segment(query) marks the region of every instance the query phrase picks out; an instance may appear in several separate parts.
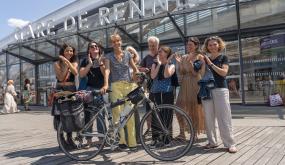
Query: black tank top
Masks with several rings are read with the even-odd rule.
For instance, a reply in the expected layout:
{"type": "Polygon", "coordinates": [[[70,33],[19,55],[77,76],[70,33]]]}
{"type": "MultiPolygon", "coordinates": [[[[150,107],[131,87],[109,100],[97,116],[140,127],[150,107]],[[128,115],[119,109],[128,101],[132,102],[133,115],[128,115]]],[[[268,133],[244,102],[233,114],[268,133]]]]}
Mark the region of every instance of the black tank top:
{"type": "MultiPolygon", "coordinates": [[[[72,72],[71,74],[70,72],[68,79],[64,82],[75,82],[75,77],[72,72]]],[[[62,81],[59,81],[57,78],[57,82],[60,82],[62,81]]]]}

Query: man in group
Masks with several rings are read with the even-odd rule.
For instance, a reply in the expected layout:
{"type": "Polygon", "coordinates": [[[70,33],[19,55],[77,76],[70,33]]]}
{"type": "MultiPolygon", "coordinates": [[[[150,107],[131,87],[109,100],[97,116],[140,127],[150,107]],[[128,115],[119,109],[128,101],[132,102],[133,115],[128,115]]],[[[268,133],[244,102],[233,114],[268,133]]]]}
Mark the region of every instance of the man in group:
{"type": "MultiPolygon", "coordinates": [[[[147,84],[147,88],[149,92],[151,87],[152,81],[150,78],[150,71],[153,63],[157,61],[157,57],[159,46],[159,40],[158,38],[154,36],[150,36],[148,39],[148,47],[149,53],[143,59],[140,64],[140,69],[139,67],[140,72],[144,72],[149,76],[149,80],[147,84]]],[[[147,129],[146,133],[148,133],[151,127],[151,118],[148,118],[147,121],[147,129]]],[[[147,112],[151,109],[149,105],[147,103],[146,105],[146,112],[147,112]]],[[[149,97],[153,102],[153,98],[154,98],[152,93],[149,93],[149,97]]]]}

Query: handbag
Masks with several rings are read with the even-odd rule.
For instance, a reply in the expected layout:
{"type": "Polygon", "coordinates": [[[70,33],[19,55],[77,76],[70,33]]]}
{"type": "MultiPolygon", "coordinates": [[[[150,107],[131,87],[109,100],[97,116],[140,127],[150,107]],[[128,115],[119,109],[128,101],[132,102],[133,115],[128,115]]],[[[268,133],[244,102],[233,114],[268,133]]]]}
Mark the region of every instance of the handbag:
{"type": "Polygon", "coordinates": [[[275,93],[277,94],[269,95],[269,102],[270,106],[278,106],[283,105],[283,101],[282,98],[279,93],[275,93]]]}

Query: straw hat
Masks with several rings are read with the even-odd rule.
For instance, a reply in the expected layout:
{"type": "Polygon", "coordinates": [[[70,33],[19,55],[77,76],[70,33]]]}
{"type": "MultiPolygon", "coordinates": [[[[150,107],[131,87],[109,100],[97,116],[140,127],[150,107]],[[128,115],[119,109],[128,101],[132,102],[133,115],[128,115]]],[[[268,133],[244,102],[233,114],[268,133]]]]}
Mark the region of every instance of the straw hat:
{"type": "Polygon", "coordinates": [[[10,84],[14,84],[14,81],[12,80],[8,80],[7,84],[10,85],[10,84]]]}

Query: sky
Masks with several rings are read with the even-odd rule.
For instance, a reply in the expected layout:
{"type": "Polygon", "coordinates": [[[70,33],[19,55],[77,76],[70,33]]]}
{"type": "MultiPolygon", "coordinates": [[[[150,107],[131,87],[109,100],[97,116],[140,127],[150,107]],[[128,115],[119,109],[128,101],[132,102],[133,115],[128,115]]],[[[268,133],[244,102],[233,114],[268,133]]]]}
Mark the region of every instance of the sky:
{"type": "Polygon", "coordinates": [[[4,38],[13,32],[17,26],[20,27],[25,25],[29,22],[31,22],[35,21],[44,16],[60,8],[76,0],[3,0],[2,2],[1,0],[0,11],[0,40],[4,38]]]}

